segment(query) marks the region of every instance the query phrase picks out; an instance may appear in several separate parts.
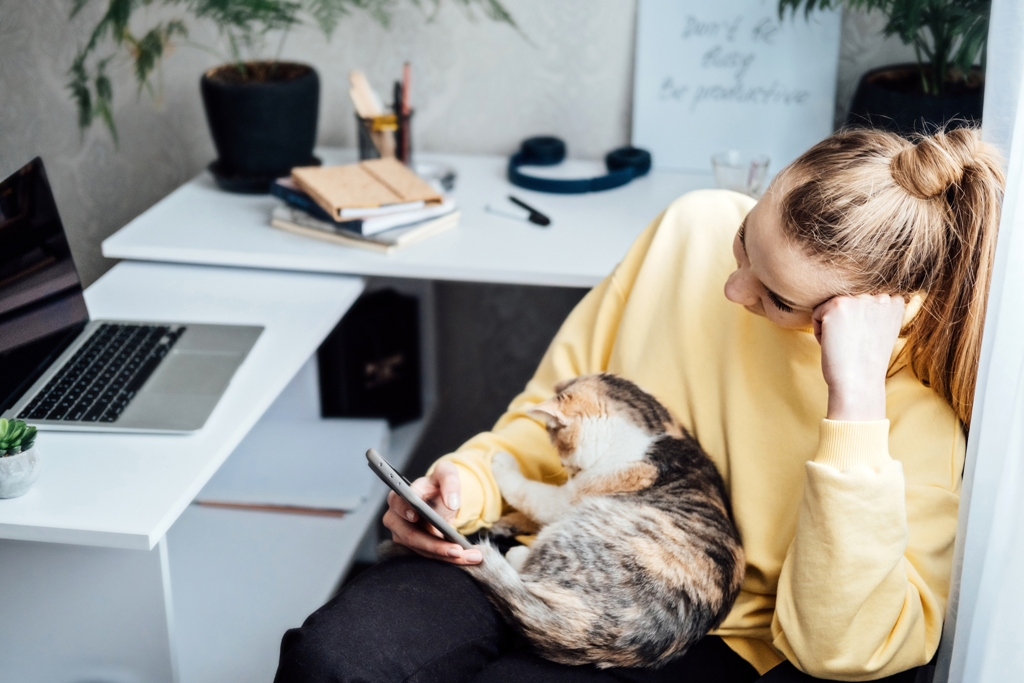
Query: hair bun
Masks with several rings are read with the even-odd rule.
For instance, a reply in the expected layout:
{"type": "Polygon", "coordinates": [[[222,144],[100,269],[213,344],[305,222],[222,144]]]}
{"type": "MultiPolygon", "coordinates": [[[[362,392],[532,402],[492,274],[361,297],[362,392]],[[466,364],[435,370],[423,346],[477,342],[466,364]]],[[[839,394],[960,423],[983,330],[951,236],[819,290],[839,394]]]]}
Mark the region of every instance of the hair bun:
{"type": "Polygon", "coordinates": [[[909,144],[894,155],[890,163],[890,171],[895,181],[912,195],[920,199],[927,199],[943,195],[951,187],[961,183],[965,169],[973,163],[974,152],[979,133],[972,129],[962,128],[950,131],[920,136],[913,144],[909,144]]]}

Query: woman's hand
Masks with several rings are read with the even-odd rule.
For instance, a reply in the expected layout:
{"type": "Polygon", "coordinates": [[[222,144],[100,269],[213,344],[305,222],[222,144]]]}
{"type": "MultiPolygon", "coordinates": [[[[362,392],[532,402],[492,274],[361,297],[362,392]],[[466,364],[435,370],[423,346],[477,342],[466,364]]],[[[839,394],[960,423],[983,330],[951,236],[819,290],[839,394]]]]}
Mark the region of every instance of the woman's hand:
{"type": "Polygon", "coordinates": [[[817,307],[813,313],[814,333],[822,348],[822,371],[829,389],[828,418],[836,420],[864,421],[886,419],[885,381],[892,352],[902,326],[906,303],[901,296],[880,295],[837,296],[817,307]]]}
{"type": "MultiPolygon", "coordinates": [[[[483,559],[479,550],[465,550],[460,546],[445,540],[438,530],[429,524],[425,525],[420,523],[420,515],[403,499],[392,491],[388,496],[388,509],[383,518],[383,523],[392,533],[394,542],[404,546],[425,557],[460,564],[477,564],[483,559]]],[[[443,461],[438,463],[433,472],[412,482],[411,488],[446,521],[453,521],[460,506],[460,493],[461,487],[457,468],[451,463],[443,461]]]]}

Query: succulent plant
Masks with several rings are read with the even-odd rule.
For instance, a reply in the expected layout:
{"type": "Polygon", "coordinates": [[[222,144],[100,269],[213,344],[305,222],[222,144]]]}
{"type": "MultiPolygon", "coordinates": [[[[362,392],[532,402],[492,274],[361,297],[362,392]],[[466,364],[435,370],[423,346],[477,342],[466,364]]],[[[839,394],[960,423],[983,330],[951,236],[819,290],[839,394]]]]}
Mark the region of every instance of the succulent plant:
{"type": "Polygon", "coordinates": [[[0,457],[10,456],[18,454],[28,450],[33,446],[37,433],[36,428],[29,426],[23,421],[0,418],[0,457]]]}

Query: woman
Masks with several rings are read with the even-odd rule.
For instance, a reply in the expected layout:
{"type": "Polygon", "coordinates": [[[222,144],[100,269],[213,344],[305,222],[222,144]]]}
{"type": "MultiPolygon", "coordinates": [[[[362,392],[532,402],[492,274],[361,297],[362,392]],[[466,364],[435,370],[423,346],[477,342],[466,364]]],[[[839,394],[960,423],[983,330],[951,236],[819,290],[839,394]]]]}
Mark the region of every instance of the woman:
{"type": "Polygon", "coordinates": [[[998,155],[974,130],[960,129],[910,141],[878,131],[843,131],[815,146],[779,174],[760,202],[724,191],[700,191],[681,197],[645,230],[612,275],[591,291],[565,321],[533,378],[496,425],[441,461],[413,486],[466,534],[485,527],[501,516],[502,502],[489,468],[494,452],[513,453],[527,477],[557,482],[562,468],[542,426],[525,414],[530,407],[551,396],[558,380],[605,370],[631,379],[658,397],[699,440],[725,478],[748,560],[743,590],[724,623],[681,658],[658,670],[604,670],[556,665],[534,655],[491,608],[481,589],[454,565],[479,562],[478,551],[465,551],[424,531],[411,508],[392,494],[384,520],[397,542],[420,554],[379,564],[284,638],[277,681],[704,681],[904,679],[932,658],[938,645],[948,592],[961,477],[1003,181],[998,155]]]}

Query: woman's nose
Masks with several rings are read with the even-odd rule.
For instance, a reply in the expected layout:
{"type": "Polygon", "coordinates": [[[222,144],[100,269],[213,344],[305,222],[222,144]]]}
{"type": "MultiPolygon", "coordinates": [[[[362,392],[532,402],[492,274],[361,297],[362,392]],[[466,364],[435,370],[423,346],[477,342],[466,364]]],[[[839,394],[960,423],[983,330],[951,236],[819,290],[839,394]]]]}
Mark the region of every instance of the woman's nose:
{"type": "Polygon", "coordinates": [[[739,305],[750,306],[756,305],[760,299],[749,275],[744,268],[738,268],[728,278],[724,288],[725,295],[728,300],[739,305]]]}

